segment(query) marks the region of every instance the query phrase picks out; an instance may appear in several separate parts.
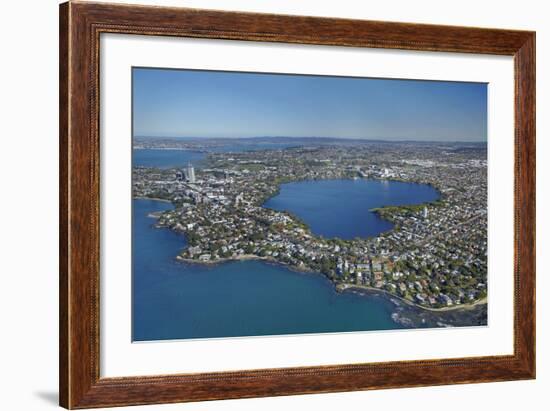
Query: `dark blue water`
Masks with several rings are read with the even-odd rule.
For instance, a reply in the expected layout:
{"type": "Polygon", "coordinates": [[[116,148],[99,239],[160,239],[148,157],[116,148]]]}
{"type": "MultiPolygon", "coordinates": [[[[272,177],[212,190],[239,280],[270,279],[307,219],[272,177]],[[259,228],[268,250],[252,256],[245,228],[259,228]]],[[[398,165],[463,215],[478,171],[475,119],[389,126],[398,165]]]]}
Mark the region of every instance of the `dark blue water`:
{"type": "Polygon", "coordinates": [[[380,218],[377,214],[369,210],[383,206],[419,204],[436,200],[440,197],[436,189],[428,185],[382,180],[369,180],[365,179],[355,180],[326,180],[295,182],[282,185],[279,194],[266,202],[263,206],[280,211],[287,211],[297,216],[309,226],[314,234],[330,238],[352,239],[358,237],[366,237],[375,236],[394,227],[393,224],[380,218]]]}
{"type": "Polygon", "coordinates": [[[133,341],[269,335],[397,329],[401,327],[391,320],[392,304],[387,298],[376,296],[362,296],[351,293],[336,293],[331,283],[319,274],[303,274],[294,272],[280,266],[257,261],[232,262],[214,266],[190,265],[177,262],[174,258],[186,244],[183,237],[167,229],[156,229],[152,226],[155,220],[146,216],[151,212],[171,208],[170,204],[148,200],[133,200],[133,341]]]}
{"type": "Polygon", "coordinates": [[[190,163],[197,167],[206,157],[206,153],[194,151],[180,150],[169,150],[147,149],[141,149],[137,150],[133,150],[133,166],[153,167],[164,168],[183,167],[190,163]]]}

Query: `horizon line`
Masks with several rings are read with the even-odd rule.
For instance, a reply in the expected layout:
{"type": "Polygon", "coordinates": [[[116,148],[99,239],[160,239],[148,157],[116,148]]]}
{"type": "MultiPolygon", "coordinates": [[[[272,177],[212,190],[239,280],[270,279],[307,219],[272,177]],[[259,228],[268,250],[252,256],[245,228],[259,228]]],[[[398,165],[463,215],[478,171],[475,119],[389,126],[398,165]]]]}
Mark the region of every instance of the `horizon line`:
{"type": "Polygon", "coordinates": [[[475,144],[483,143],[487,144],[487,140],[430,140],[408,139],[394,139],[372,138],[348,137],[318,136],[272,136],[268,135],[264,136],[234,137],[230,137],[226,136],[222,137],[215,136],[209,137],[175,136],[164,136],[142,135],[136,135],[131,138],[170,139],[191,139],[195,140],[220,139],[230,140],[249,139],[278,139],[276,138],[285,139],[321,139],[365,141],[397,143],[398,142],[403,143],[412,142],[435,143],[477,143],[475,144]]]}

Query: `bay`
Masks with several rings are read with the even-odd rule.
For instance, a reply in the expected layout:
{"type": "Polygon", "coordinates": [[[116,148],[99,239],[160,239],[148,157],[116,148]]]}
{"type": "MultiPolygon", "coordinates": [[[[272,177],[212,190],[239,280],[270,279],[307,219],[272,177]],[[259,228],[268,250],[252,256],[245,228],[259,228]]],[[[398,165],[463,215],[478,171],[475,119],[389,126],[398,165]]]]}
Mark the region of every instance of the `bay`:
{"type": "Polygon", "coordinates": [[[348,292],[338,294],[331,283],[321,274],[311,273],[298,273],[281,266],[258,261],[242,261],[211,266],[179,263],[174,257],[186,244],[184,237],[170,230],[154,228],[154,219],[148,216],[151,212],[170,208],[171,204],[142,199],[133,201],[133,341],[179,339],[315,333],[381,330],[404,328],[390,319],[395,306],[388,298],[376,295],[364,296],[348,292]]]}

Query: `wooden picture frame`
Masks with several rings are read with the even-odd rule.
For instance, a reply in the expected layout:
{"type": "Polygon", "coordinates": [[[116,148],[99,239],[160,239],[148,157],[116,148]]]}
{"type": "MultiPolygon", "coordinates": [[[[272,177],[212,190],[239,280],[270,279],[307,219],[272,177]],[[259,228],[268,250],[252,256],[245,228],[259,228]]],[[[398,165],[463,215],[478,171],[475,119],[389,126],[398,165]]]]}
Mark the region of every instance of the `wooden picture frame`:
{"type": "Polygon", "coordinates": [[[60,347],[60,405],[69,409],[314,393],[529,379],[535,378],[535,32],[291,16],[198,10],[194,9],[68,2],[60,5],[60,347]],[[100,378],[99,365],[99,251],[99,195],[99,53],[101,33],[123,33],[127,34],[277,42],[445,52],[477,53],[513,56],[515,75],[515,126],[514,355],[468,358],[253,370],[144,377],[100,378]]]}

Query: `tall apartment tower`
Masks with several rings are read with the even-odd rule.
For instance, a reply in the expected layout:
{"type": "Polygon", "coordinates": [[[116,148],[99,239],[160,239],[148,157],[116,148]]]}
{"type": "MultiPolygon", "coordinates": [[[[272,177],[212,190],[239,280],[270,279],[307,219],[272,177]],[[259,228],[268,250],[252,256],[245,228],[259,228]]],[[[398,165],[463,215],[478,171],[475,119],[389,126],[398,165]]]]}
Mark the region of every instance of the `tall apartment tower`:
{"type": "Polygon", "coordinates": [[[191,163],[188,163],[186,171],[186,175],[188,182],[193,183],[195,183],[195,173],[194,168],[191,163]]]}

